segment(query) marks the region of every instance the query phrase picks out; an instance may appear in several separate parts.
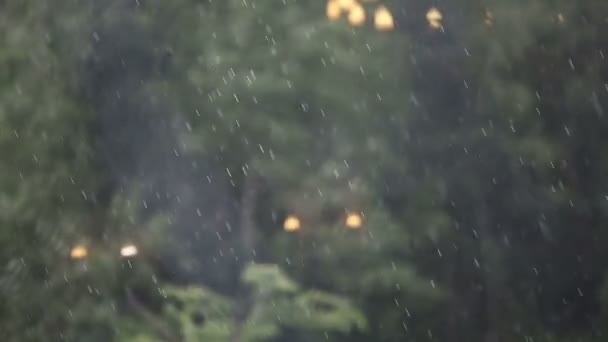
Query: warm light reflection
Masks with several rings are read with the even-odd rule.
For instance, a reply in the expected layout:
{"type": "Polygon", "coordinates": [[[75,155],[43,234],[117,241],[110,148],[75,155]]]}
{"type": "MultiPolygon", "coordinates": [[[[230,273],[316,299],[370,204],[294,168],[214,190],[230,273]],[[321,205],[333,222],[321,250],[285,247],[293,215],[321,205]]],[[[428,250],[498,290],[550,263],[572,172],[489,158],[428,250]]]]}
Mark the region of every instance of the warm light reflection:
{"type": "Polygon", "coordinates": [[[335,20],[339,19],[342,13],[342,9],[340,5],[337,0],[329,0],[327,4],[326,12],[327,16],[330,20],[335,20]]]}
{"type": "Polygon", "coordinates": [[[363,7],[358,4],[354,4],[350,9],[348,17],[349,23],[354,26],[360,26],[364,24],[366,17],[365,11],[363,7]]]}
{"type": "Polygon", "coordinates": [[[394,29],[394,22],[393,17],[389,10],[385,6],[381,6],[375,11],[374,20],[374,24],[376,29],[382,31],[386,31],[394,29]]]}
{"type": "Polygon", "coordinates": [[[426,15],[427,20],[430,21],[441,21],[443,18],[442,13],[435,7],[431,7],[433,8],[430,8],[426,15]]]}
{"type": "Polygon", "coordinates": [[[299,218],[294,215],[289,215],[285,220],[283,226],[285,231],[291,232],[299,230],[301,226],[299,218]]]}
{"type": "Polygon", "coordinates": [[[350,10],[354,7],[352,6],[357,6],[358,4],[356,0],[336,0],[339,5],[341,8],[341,9],[349,11],[350,10]]]}
{"type": "Polygon", "coordinates": [[[346,218],[346,222],[345,223],[348,228],[353,229],[358,229],[362,227],[363,221],[362,216],[358,213],[349,213],[346,218]]]}
{"type": "Polygon", "coordinates": [[[130,257],[134,256],[138,254],[138,250],[136,246],[132,244],[128,244],[128,245],[123,246],[120,251],[120,255],[123,257],[130,257]]]}
{"type": "Polygon", "coordinates": [[[82,259],[87,257],[88,253],[87,247],[80,245],[72,248],[70,252],[70,258],[75,259],[82,259]]]}
{"type": "Polygon", "coordinates": [[[431,7],[428,11],[426,15],[426,18],[429,23],[429,26],[434,29],[440,29],[442,26],[442,22],[443,16],[441,12],[435,7],[431,7]]]}

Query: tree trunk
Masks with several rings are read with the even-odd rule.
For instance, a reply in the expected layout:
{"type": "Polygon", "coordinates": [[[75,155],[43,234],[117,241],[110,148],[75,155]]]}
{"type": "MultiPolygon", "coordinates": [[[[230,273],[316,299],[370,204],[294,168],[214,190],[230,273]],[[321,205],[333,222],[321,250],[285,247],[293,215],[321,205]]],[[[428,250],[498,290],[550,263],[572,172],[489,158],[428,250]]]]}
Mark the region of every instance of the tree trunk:
{"type": "Polygon", "coordinates": [[[494,269],[499,265],[493,253],[497,251],[491,249],[497,248],[491,235],[489,224],[491,220],[488,217],[488,208],[482,199],[477,216],[477,225],[480,233],[479,236],[478,247],[481,277],[483,288],[481,295],[481,312],[483,312],[483,342],[500,342],[499,331],[500,311],[500,285],[496,278],[495,273],[501,270],[494,269]]]}
{"type": "MultiPolygon", "coordinates": [[[[241,244],[241,251],[240,255],[241,265],[241,270],[244,270],[249,263],[253,261],[255,242],[255,203],[258,191],[259,181],[255,175],[250,175],[246,177],[241,202],[241,228],[240,232],[241,244]]],[[[237,342],[241,341],[244,326],[252,304],[244,284],[241,284],[239,292],[237,295],[234,322],[234,329],[230,337],[230,342],[237,342]]]]}

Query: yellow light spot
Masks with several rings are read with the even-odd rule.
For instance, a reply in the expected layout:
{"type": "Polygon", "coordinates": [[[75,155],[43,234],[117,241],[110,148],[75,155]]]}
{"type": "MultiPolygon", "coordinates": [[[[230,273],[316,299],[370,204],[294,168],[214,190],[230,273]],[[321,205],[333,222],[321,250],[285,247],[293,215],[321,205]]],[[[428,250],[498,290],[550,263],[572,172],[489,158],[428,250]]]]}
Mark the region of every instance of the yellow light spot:
{"type": "Polygon", "coordinates": [[[559,13],[557,16],[557,18],[558,22],[563,23],[564,23],[565,19],[562,13],[559,13]]]}
{"type": "Polygon", "coordinates": [[[441,12],[435,7],[431,7],[428,11],[426,15],[426,18],[429,23],[429,26],[434,29],[440,29],[442,26],[442,22],[443,16],[441,12]]]}
{"type": "Polygon", "coordinates": [[[365,11],[363,7],[359,4],[355,4],[350,9],[348,17],[349,23],[354,26],[360,26],[364,24],[366,17],[365,11]]]}
{"type": "Polygon", "coordinates": [[[87,257],[88,253],[87,247],[80,245],[72,248],[70,252],[70,258],[75,259],[82,259],[87,257]]]}
{"type": "Polygon", "coordinates": [[[136,246],[132,244],[128,244],[123,246],[120,251],[120,255],[123,257],[130,257],[134,256],[138,254],[138,250],[136,246]]]}
{"type": "Polygon", "coordinates": [[[294,215],[289,215],[285,220],[283,226],[285,231],[291,232],[299,230],[301,226],[299,218],[294,215]]]}
{"type": "Polygon", "coordinates": [[[331,20],[336,20],[340,18],[342,11],[342,9],[340,5],[337,0],[330,0],[327,4],[326,11],[327,17],[331,20]]]}
{"type": "Polygon", "coordinates": [[[382,31],[388,31],[394,29],[394,22],[393,17],[389,10],[384,6],[380,6],[375,12],[374,19],[375,29],[382,31]]]}
{"type": "Polygon", "coordinates": [[[358,6],[359,5],[356,0],[336,0],[339,5],[343,10],[347,10],[347,11],[351,10],[354,6],[358,6]]]}
{"type": "Polygon", "coordinates": [[[362,226],[363,220],[361,215],[357,213],[349,213],[346,218],[346,226],[351,229],[358,229],[362,226]]]}
{"type": "Polygon", "coordinates": [[[442,14],[436,7],[433,7],[429,9],[426,15],[427,20],[430,21],[440,21],[443,19],[443,15],[442,14]]]}

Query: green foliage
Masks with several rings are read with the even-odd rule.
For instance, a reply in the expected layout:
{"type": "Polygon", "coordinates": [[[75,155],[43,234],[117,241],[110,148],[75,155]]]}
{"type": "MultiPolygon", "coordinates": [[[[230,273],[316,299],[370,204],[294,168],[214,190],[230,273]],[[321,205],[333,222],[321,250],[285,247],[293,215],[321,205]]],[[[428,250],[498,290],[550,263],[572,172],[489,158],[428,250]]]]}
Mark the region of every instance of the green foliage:
{"type": "Polygon", "coordinates": [[[294,304],[287,316],[286,320],[287,324],[295,328],[299,328],[304,330],[324,332],[337,331],[345,333],[349,332],[354,328],[363,331],[367,328],[366,317],[346,300],[320,291],[308,291],[298,296],[294,300],[294,304]]]}
{"type": "Polygon", "coordinates": [[[230,333],[231,311],[232,309],[230,301],[214,293],[208,289],[200,287],[192,287],[188,288],[174,287],[165,290],[169,300],[169,304],[165,306],[165,315],[178,323],[180,334],[185,341],[216,340],[218,341],[227,340],[230,333]]]}
{"type": "MultiPolygon", "coordinates": [[[[347,333],[354,329],[365,330],[366,320],[362,313],[351,304],[349,300],[326,292],[311,290],[301,291],[298,285],[274,265],[251,265],[244,270],[243,279],[252,288],[252,308],[247,316],[242,337],[244,341],[266,341],[278,336],[284,328],[308,332],[338,332],[347,333]]],[[[161,290],[166,299],[160,315],[148,317],[148,323],[167,325],[167,329],[172,331],[168,336],[178,336],[185,341],[227,341],[231,335],[234,323],[235,304],[233,300],[202,286],[167,286],[161,290]]],[[[129,321],[121,325],[123,340],[153,340],[154,336],[144,329],[145,315],[138,325],[131,325],[129,321]]]]}
{"type": "MultiPolygon", "coordinates": [[[[4,341],[229,341],[241,328],[240,341],[390,341],[435,339],[461,341],[596,341],[605,335],[607,240],[604,223],[608,219],[606,137],[606,17],[608,6],[605,2],[469,0],[438,4],[445,17],[443,30],[429,30],[424,19],[427,3],[387,1],[398,25],[394,32],[378,32],[370,25],[352,27],[344,20],[327,20],[324,1],[126,1],[40,3],[9,0],[0,4],[0,339],[4,341]],[[299,232],[283,232],[280,221],[288,214],[297,215],[303,224],[299,232]],[[348,230],[344,221],[348,212],[361,213],[363,227],[348,230]],[[129,259],[118,255],[123,244],[136,243],[140,254],[129,259]],[[89,252],[85,259],[70,259],[70,249],[80,244],[89,252]],[[218,186],[201,191],[200,182],[218,186]],[[250,208],[243,197],[252,192],[250,208]]],[[[376,4],[365,4],[369,19],[376,4]]]]}
{"type": "Polygon", "coordinates": [[[254,289],[257,296],[264,296],[279,293],[293,293],[298,290],[297,285],[290,279],[275,265],[263,265],[259,264],[257,265],[251,265],[245,269],[242,277],[243,281],[254,289]]]}

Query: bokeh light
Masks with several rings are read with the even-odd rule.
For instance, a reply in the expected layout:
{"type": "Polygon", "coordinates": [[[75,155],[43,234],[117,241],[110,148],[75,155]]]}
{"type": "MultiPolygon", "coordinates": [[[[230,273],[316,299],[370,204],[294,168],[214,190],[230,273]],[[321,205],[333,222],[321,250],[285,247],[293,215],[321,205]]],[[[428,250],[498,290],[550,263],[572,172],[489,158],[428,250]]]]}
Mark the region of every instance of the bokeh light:
{"type": "Polygon", "coordinates": [[[120,255],[123,257],[130,257],[135,256],[138,254],[138,250],[136,246],[132,244],[127,244],[122,247],[120,251],[120,255]]]}
{"type": "Polygon", "coordinates": [[[428,10],[426,17],[430,27],[433,29],[438,29],[442,28],[442,22],[443,16],[441,12],[435,7],[433,7],[428,10]]]}
{"type": "Polygon", "coordinates": [[[362,227],[363,221],[361,214],[352,212],[347,214],[346,221],[345,220],[346,227],[350,228],[351,229],[358,229],[362,227]]]}
{"type": "Polygon", "coordinates": [[[70,258],[75,259],[83,259],[87,257],[88,255],[88,251],[86,247],[82,245],[78,245],[73,247],[70,251],[70,258]]]}
{"type": "Polygon", "coordinates": [[[374,24],[376,29],[380,31],[388,31],[394,29],[394,20],[392,15],[390,11],[385,6],[381,6],[376,9],[374,17],[374,24]]]}
{"type": "Polygon", "coordinates": [[[351,7],[349,12],[348,19],[349,23],[354,26],[360,26],[364,24],[366,19],[366,16],[364,8],[359,4],[356,4],[351,7]]]}
{"type": "Polygon", "coordinates": [[[285,231],[291,232],[299,230],[301,228],[301,224],[299,219],[297,216],[293,215],[289,215],[285,220],[283,226],[285,231]]]}

